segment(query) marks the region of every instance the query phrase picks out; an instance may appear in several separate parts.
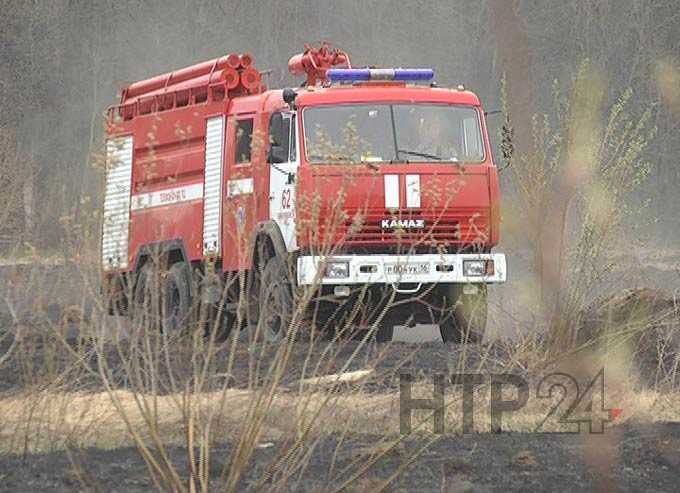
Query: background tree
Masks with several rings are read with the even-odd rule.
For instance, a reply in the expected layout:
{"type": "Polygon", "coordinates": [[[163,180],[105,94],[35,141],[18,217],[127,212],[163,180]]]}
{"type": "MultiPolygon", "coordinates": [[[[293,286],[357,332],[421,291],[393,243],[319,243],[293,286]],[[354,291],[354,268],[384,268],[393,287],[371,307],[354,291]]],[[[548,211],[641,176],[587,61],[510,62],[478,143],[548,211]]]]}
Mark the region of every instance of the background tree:
{"type": "MultiPolygon", "coordinates": [[[[57,218],[74,212],[82,194],[93,194],[94,204],[100,199],[102,176],[89,165],[94,151],[104,140],[100,117],[107,106],[117,101],[120,88],[131,82],[232,51],[254,53],[258,67],[271,70],[272,86],[300,84],[286,73],[287,58],[301,50],[303,43],[327,39],[352,53],[354,65],[434,66],[440,85],[464,84],[479,93],[488,109],[500,109],[500,79],[507,76],[508,103],[517,151],[527,156],[533,143],[531,115],[552,112],[554,80],[571,81],[586,57],[606,80],[600,111],[604,118],[624,89],[634,88],[629,107],[639,113],[660,101],[653,117],[659,133],[641,158],[655,163],[650,179],[630,197],[631,204],[648,202],[650,225],[644,233],[661,247],[675,244],[680,226],[680,202],[675,198],[680,176],[676,157],[680,151],[680,140],[676,138],[680,116],[669,100],[680,65],[680,18],[675,1],[610,0],[482,1],[439,2],[423,0],[413,2],[340,0],[335,2],[294,1],[277,3],[212,0],[195,3],[185,0],[54,0],[49,2],[9,0],[2,5],[3,29],[0,33],[0,123],[15,133],[18,150],[38,166],[32,193],[38,243],[56,245],[62,240],[57,218]]],[[[512,221],[509,205],[516,188],[507,172],[501,177],[506,193],[505,221],[512,221]]],[[[518,248],[531,251],[535,246],[522,241],[521,237],[515,238],[518,248]]],[[[494,132],[503,122],[498,118],[489,120],[494,132]]]]}

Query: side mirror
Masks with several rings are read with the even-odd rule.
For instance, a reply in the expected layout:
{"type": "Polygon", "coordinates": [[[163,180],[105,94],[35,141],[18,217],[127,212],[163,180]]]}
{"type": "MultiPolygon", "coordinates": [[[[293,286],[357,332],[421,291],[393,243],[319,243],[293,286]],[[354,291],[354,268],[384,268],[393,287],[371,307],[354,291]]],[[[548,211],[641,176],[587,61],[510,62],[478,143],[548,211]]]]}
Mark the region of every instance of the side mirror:
{"type": "Polygon", "coordinates": [[[511,166],[515,149],[514,144],[514,129],[508,115],[506,118],[501,130],[501,142],[500,149],[502,153],[502,159],[504,163],[503,167],[499,169],[499,173],[503,171],[511,166]]]}
{"type": "Polygon", "coordinates": [[[268,160],[269,163],[283,163],[288,161],[288,153],[286,149],[279,145],[272,144],[269,151],[268,160]]]}
{"type": "Polygon", "coordinates": [[[297,94],[294,90],[290,88],[287,88],[283,90],[282,95],[284,102],[288,104],[291,110],[295,110],[295,100],[297,96],[297,94]]]}

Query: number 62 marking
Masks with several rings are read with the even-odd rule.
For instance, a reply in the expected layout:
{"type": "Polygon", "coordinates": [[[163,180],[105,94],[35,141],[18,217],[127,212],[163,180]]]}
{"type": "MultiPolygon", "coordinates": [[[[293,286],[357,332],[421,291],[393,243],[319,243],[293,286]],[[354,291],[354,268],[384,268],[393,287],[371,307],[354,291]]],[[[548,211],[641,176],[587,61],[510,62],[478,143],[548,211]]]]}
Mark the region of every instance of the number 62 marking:
{"type": "Polygon", "coordinates": [[[286,189],[282,191],[281,205],[282,209],[289,209],[291,206],[291,191],[290,189],[286,189]]]}

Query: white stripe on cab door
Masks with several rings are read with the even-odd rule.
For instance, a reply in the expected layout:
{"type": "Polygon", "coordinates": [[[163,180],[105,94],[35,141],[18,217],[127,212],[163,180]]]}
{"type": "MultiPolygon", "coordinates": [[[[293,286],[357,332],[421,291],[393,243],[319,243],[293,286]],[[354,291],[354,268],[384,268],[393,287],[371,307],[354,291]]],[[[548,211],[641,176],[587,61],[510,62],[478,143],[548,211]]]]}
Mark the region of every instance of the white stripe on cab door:
{"type": "Polygon", "coordinates": [[[408,208],[421,208],[420,180],[420,175],[406,175],[406,199],[408,208]]]}
{"type": "Polygon", "coordinates": [[[399,197],[399,175],[384,175],[385,201],[385,209],[398,209],[400,204],[399,197]]]}

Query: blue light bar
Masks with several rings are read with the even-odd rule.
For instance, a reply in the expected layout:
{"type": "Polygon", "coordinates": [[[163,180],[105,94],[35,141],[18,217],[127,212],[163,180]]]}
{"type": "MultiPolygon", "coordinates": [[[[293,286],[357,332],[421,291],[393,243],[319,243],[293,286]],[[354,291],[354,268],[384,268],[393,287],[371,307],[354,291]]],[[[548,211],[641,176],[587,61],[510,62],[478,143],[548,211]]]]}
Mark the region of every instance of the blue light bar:
{"type": "Polygon", "coordinates": [[[394,69],[394,80],[405,81],[411,80],[412,81],[422,81],[431,80],[434,76],[434,69],[422,69],[394,69]]]}
{"type": "Polygon", "coordinates": [[[329,80],[333,82],[343,82],[362,81],[366,81],[370,80],[370,69],[329,69],[326,74],[329,80]]]}
{"type": "Polygon", "coordinates": [[[433,69],[406,69],[398,68],[396,69],[329,69],[326,75],[331,82],[355,82],[380,80],[397,81],[425,81],[430,80],[434,77],[434,73],[433,69]]]}

